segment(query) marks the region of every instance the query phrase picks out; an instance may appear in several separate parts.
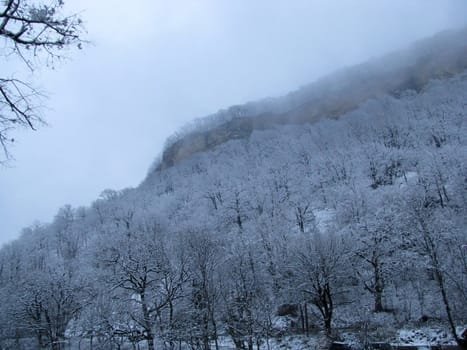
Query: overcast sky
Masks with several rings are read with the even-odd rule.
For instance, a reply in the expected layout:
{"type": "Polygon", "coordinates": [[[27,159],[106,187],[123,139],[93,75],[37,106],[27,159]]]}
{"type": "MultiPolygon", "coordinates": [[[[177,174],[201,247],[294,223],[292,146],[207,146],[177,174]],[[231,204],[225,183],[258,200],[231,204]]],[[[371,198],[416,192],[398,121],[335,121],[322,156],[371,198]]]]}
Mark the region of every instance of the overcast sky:
{"type": "Polygon", "coordinates": [[[467,25],[467,0],[281,0],[131,0],[67,0],[67,7],[74,11],[82,11],[92,45],[72,54],[72,60],[51,71],[43,70],[34,75],[36,83],[50,94],[45,115],[50,125],[35,132],[23,132],[15,136],[19,141],[12,150],[16,159],[9,168],[0,168],[0,245],[17,237],[21,229],[35,221],[50,222],[59,207],[66,204],[75,206],[88,205],[106,188],[119,189],[136,186],[142,181],[152,161],[161,151],[164,140],[185,123],[228,106],[264,97],[281,95],[341,67],[358,63],[408,45],[413,41],[446,29],[467,25]]]}

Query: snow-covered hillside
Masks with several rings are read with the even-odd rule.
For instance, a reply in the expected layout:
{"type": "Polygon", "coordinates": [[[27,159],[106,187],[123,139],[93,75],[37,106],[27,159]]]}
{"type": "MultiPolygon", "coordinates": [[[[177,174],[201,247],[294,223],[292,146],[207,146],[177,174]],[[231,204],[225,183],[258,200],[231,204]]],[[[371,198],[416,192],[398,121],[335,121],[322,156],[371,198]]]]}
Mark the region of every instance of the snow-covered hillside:
{"type": "Polygon", "coordinates": [[[139,187],[120,191],[106,190],[89,208],[62,207],[52,223],[25,228],[21,238],[0,250],[0,347],[44,346],[77,338],[84,348],[113,349],[125,346],[206,349],[227,344],[238,349],[266,348],[269,343],[281,348],[285,338],[307,346],[329,339],[364,339],[389,342],[404,338],[403,330],[442,329],[452,342],[467,322],[467,214],[467,71],[427,83],[420,91],[406,90],[396,95],[385,94],[366,101],[337,119],[323,119],[313,124],[278,125],[264,130],[253,130],[248,138],[233,139],[179,161],[175,166],[152,172],[139,187]]]}

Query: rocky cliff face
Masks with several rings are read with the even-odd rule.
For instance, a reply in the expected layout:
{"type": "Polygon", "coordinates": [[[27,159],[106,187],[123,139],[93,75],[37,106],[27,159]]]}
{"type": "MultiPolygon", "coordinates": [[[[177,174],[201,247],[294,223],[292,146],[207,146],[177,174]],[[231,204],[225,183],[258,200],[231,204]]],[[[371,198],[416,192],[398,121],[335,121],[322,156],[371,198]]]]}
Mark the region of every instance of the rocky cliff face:
{"type": "Polygon", "coordinates": [[[163,153],[161,161],[157,168],[159,170],[170,167],[198,152],[203,152],[230,140],[249,137],[253,130],[266,129],[280,124],[295,123],[312,123],[322,118],[337,118],[347,112],[354,109],[367,100],[385,94],[397,96],[405,90],[421,91],[430,80],[446,78],[467,70],[467,28],[461,31],[440,33],[434,37],[417,43],[406,51],[400,52],[354,67],[336,73],[280,98],[229,108],[230,116],[226,116],[223,110],[218,122],[212,126],[193,130],[167,145],[163,153]]]}

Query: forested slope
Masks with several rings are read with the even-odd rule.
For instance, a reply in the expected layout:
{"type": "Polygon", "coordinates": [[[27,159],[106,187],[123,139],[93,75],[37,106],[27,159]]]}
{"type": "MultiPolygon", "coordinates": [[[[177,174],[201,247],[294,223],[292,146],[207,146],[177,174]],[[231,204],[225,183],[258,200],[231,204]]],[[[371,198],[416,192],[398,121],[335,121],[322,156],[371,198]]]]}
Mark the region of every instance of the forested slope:
{"type": "Polygon", "coordinates": [[[455,328],[467,325],[467,71],[427,82],[421,89],[379,95],[342,114],[338,120],[326,118],[312,124],[274,125],[264,130],[252,130],[250,136],[230,140],[179,161],[177,165],[151,172],[140,187],[118,191],[107,190],[88,208],[61,207],[52,223],[24,228],[21,238],[0,250],[0,346],[7,348],[60,348],[64,342],[80,343],[83,348],[110,349],[139,344],[148,348],[218,348],[228,338],[237,349],[266,348],[270,339],[286,333],[341,337],[349,333],[380,341],[395,341],[402,328],[442,327],[455,342],[455,328]]]}

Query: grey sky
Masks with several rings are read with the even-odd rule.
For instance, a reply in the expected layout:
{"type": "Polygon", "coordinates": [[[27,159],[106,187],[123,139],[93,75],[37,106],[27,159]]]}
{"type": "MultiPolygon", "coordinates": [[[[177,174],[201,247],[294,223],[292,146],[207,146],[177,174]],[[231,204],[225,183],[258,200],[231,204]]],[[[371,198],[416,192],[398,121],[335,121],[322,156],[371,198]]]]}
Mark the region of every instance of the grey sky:
{"type": "Polygon", "coordinates": [[[137,185],[144,177],[153,159],[160,153],[164,140],[186,122],[231,105],[269,96],[281,95],[340,67],[357,63],[407,45],[411,42],[442,30],[467,24],[467,0],[315,0],[228,0],[132,0],[67,0],[68,7],[82,11],[92,44],[83,51],[72,54],[72,60],[52,71],[42,70],[34,78],[50,95],[46,117],[50,125],[35,132],[21,132],[17,137],[19,141],[13,150],[16,159],[11,168],[0,168],[0,245],[16,237],[22,228],[36,221],[51,221],[58,208],[64,204],[87,205],[105,188],[119,189],[137,185]]]}

